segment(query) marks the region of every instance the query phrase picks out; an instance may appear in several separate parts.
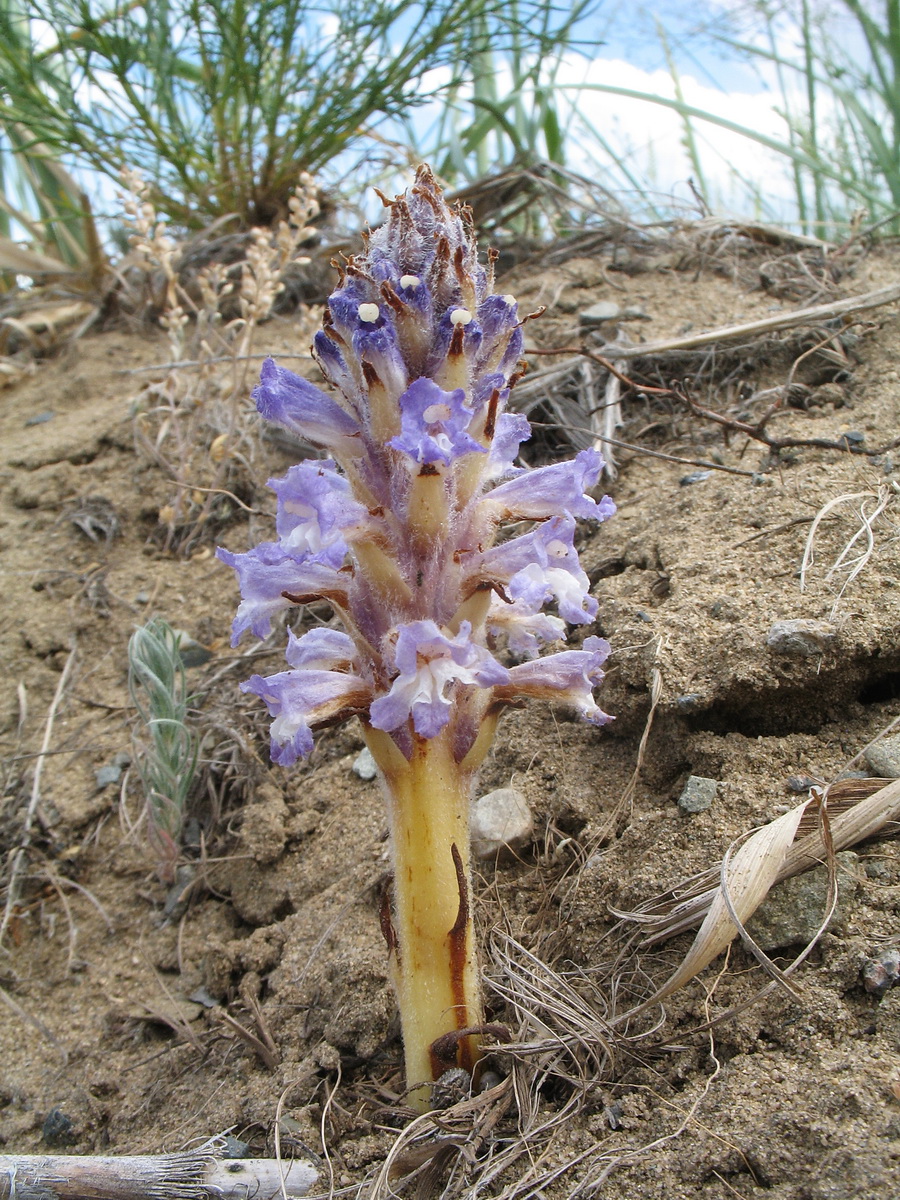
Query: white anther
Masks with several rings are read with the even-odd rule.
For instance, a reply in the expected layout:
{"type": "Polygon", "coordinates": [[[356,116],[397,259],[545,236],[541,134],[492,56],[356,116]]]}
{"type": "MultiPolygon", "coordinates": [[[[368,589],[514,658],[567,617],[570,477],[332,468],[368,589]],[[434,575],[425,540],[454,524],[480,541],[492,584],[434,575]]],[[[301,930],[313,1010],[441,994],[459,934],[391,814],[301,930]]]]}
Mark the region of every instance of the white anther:
{"type": "Polygon", "coordinates": [[[453,325],[465,326],[469,324],[473,319],[470,311],[464,308],[458,308],[451,311],[450,316],[450,320],[453,325]]]}
{"type": "Polygon", "coordinates": [[[380,312],[378,304],[372,303],[361,303],[358,307],[358,315],[361,321],[368,323],[375,323],[379,318],[380,312]]]}
{"type": "Polygon", "coordinates": [[[399,283],[402,288],[409,288],[418,286],[421,282],[420,278],[413,274],[406,274],[400,277],[399,283]]]}
{"type": "Polygon", "coordinates": [[[504,294],[502,297],[505,303],[511,307],[517,306],[517,298],[512,294],[504,294]]]}

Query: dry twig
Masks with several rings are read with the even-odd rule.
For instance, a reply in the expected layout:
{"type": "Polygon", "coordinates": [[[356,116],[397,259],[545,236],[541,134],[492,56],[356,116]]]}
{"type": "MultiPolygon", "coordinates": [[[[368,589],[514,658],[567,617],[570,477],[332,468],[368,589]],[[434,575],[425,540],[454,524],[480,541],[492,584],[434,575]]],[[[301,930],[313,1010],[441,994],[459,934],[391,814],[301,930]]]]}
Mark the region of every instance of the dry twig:
{"type": "Polygon", "coordinates": [[[257,1200],[272,1200],[280,1195],[289,1198],[306,1196],[319,1177],[309,1160],[281,1161],[270,1159],[223,1159],[216,1156],[216,1141],[194,1151],[156,1156],[0,1156],[0,1200],[205,1200],[214,1195],[219,1200],[244,1200],[251,1195],[257,1200]]]}

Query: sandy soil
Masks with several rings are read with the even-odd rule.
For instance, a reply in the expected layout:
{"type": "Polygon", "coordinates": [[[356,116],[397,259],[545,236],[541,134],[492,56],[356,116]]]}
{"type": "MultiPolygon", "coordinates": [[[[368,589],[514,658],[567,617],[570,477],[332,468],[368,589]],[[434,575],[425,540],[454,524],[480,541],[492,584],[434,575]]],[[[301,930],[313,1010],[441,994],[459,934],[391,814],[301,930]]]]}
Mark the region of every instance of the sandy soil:
{"type": "MultiPolygon", "coordinates": [[[[363,741],[353,726],[323,734],[309,763],[288,774],[268,766],[264,715],[236,687],[249,672],[279,670],[277,645],[240,660],[227,641],[236,598],[233,577],[202,540],[187,559],[163,550],[158,511],[172,499],[167,477],[135,443],[133,412],[144,388],[167,372],[133,373],[169,357],[160,333],[123,327],[84,337],[0,396],[0,564],[3,576],[0,712],[5,787],[0,834],[5,855],[17,847],[54,696],[72,655],[47,744],[25,886],[0,957],[0,1145],[4,1153],[145,1153],[172,1150],[229,1129],[256,1154],[270,1153],[280,1101],[283,1145],[321,1156],[323,1128],[336,1186],[355,1187],[374,1171],[397,1136],[400,1046],[378,917],[379,890],[387,871],[386,822],[379,787],[351,771],[363,741]],[[179,906],[153,873],[133,770],[99,788],[95,772],[134,752],[125,645],[134,627],[158,613],[210,650],[209,661],[191,670],[205,757],[192,828],[193,889],[179,906]],[[86,537],[84,512],[116,517],[116,536],[86,537]],[[267,1061],[223,1016],[274,1042],[267,1061]]],[[[555,965],[600,1013],[620,1011],[665,978],[690,943],[687,935],[620,962],[615,917],[719,860],[733,840],[795,804],[789,777],[833,778],[900,710],[900,449],[877,457],[801,447],[773,462],[766,449],[663,400],[629,397],[622,438],[679,458],[735,468],[686,482],[698,467],[623,451],[611,490],[620,513],[597,533],[584,530],[583,553],[614,655],[601,703],[618,720],[600,732],[540,705],[506,714],[479,788],[516,785],[532,805],[537,834],[517,859],[480,867],[481,926],[500,928],[555,965]],[[841,505],[821,528],[804,592],[798,576],[811,518],[831,499],[856,492],[889,501],[873,528],[874,552],[845,591],[826,572],[859,525],[858,502],[841,505]],[[773,622],[800,618],[828,623],[820,654],[791,658],[766,644],[773,622]],[[634,772],[655,671],[663,687],[632,805],[611,841],[596,842],[634,772]],[[676,804],[689,774],[719,781],[711,808],[688,815],[676,804]]],[[[842,860],[840,915],[796,976],[797,998],[778,990],[709,1033],[696,1027],[752,995],[765,979],[740,947],[670,1000],[657,1030],[596,1078],[562,1131],[541,1142],[541,1171],[583,1157],[546,1187],[548,1197],[568,1197],[603,1164],[617,1164],[595,1193],[607,1197],[810,1200],[896,1194],[900,1155],[900,987],[875,996],[861,986],[862,963],[897,937],[900,867],[897,843],[887,835],[842,860]]],[[[679,244],[641,256],[622,248],[516,269],[503,286],[549,313],[529,328],[544,349],[578,341],[578,312],[601,299],[643,311],[622,328],[647,341],[769,315],[805,303],[772,267],[778,248],[741,257],[689,254],[679,244]]],[[[891,306],[865,315],[842,339],[794,361],[837,329],[739,346],[704,364],[675,362],[672,378],[693,372],[698,401],[734,414],[757,391],[794,379],[806,385],[804,408],[786,407],[771,425],[777,436],[836,439],[848,432],[877,448],[900,430],[900,318],[891,306]]],[[[290,462],[284,450],[267,442],[241,495],[255,512],[221,510],[214,537],[241,551],[268,532],[273,504],[261,481],[290,462]]],[[[898,253],[884,249],[859,256],[827,294],[856,294],[896,280],[898,253]]],[[[298,319],[279,317],[260,330],[257,351],[297,352],[298,319]]],[[[549,1077],[534,1095],[548,1120],[573,1095],[570,1084],[549,1077]]],[[[478,1193],[526,1196],[527,1160],[478,1193]]],[[[455,1168],[450,1193],[476,1179],[488,1142],[455,1168]]],[[[491,1137],[515,1139],[516,1105],[507,1107],[491,1137]]],[[[492,992],[492,1017],[511,1022],[510,1009],[492,992]]],[[[801,949],[789,943],[772,951],[783,965],[801,949]]],[[[503,984],[503,968],[488,953],[488,976],[503,984]]],[[[419,1194],[441,1194],[440,1172],[419,1194]]]]}

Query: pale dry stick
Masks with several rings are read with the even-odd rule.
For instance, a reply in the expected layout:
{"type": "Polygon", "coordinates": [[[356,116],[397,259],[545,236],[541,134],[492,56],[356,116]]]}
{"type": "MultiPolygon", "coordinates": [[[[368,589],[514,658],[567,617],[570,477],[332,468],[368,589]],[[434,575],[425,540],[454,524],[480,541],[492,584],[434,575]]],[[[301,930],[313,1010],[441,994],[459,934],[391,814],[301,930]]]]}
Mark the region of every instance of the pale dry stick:
{"type": "Polygon", "coordinates": [[[655,342],[626,345],[609,344],[603,347],[603,352],[608,358],[625,359],[651,356],[675,350],[690,350],[716,342],[730,341],[744,337],[833,319],[880,307],[900,300],[900,284],[894,284],[843,300],[805,308],[739,325],[725,326],[692,335],[655,342]]]}
{"type": "Polygon", "coordinates": [[[333,1200],[335,1193],[335,1180],[334,1165],[328,1149],[326,1126],[328,1115],[341,1082],[342,1072],[340,1061],[338,1062],[335,1082],[322,1107],[320,1122],[320,1137],[323,1153],[329,1176],[329,1189],[328,1194],[329,1200],[333,1200]]]}
{"type": "MultiPolygon", "coordinates": [[[[615,807],[599,831],[592,840],[598,845],[605,841],[615,830],[623,813],[627,810],[631,811],[634,796],[643,764],[656,710],[662,697],[662,676],[658,667],[654,666],[651,671],[650,684],[650,707],[639,744],[634,768],[630,780],[615,807]]],[[[662,638],[658,636],[654,657],[658,661],[662,646],[662,638]]]]}
{"type": "MultiPolygon", "coordinates": [[[[223,362],[245,361],[259,361],[272,357],[272,353],[252,353],[240,356],[230,355],[222,355],[209,358],[174,361],[158,364],[154,364],[128,369],[119,369],[115,374],[131,375],[159,371],[211,365],[223,362]]],[[[290,353],[279,350],[277,357],[279,361],[283,359],[313,361],[312,355],[301,353],[290,353]]]]}
{"type": "Polygon", "coordinates": [[[175,1154],[148,1156],[0,1156],[0,1200],[208,1200],[212,1195],[218,1200],[272,1200],[280,1195],[285,1200],[308,1195],[319,1174],[308,1160],[295,1160],[288,1165],[283,1185],[282,1164],[273,1159],[221,1159],[209,1147],[175,1154]]]}
{"type": "Polygon", "coordinates": [[[597,414],[592,412],[591,417],[591,425],[597,429],[594,448],[603,453],[606,460],[605,473],[610,480],[614,480],[619,473],[612,453],[613,437],[616,428],[622,425],[621,394],[621,382],[617,375],[611,372],[607,374],[602,408],[602,419],[598,422],[596,418],[597,414]]]}
{"type": "Polygon", "coordinates": [[[44,763],[47,756],[54,723],[76,656],[76,648],[74,644],[65,663],[48,713],[42,742],[35,766],[31,794],[23,825],[22,837],[10,863],[6,905],[0,927],[0,942],[1,946],[18,898],[18,883],[23,861],[30,846],[32,829],[41,796],[40,786],[44,763]]]}
{"type": "MultiPolygon", "coordinates": [[[[275,1159],[273,1160],[278,1169],[278,1176],[279,1190],[282,1200],[290,1200],[287,1189],[287,1179],[294,1162],[288,1162],[286,1173],[284,1169],[284,1159],[282,1154],[280,1137],[281,1129],[281,1120],[286,1099],[292,1088],[296,1085],[296,1081],[287,1084],[280,1095],[276,1107],[274,1127],[274,1133],[275,1159]]],[[[318,1172],[316,1172],[313,1182],[318,1178],[318,1172]]]]}
{"type": "MultiPolygon", "coordinates": [[[[826,581],[831,582],[842,567],[849,570],[832,607],[831,616],[834,620],[839,603],[847,589],[865,567],[875,550],[874,523],[890,505],[893,497],[888,488],[880,487],[876,496],[877,504],[875,510],[870,514],[866,513],[864,501],[860,506],[858,514],[862,523],[860,529],[851,537],[826,575],[826,581]],[[859,538],[865,536],[867,547],[850,562],[846,561],[859,538]]],[[[894,488],[900,492],[895,483],[894,488]]]]}

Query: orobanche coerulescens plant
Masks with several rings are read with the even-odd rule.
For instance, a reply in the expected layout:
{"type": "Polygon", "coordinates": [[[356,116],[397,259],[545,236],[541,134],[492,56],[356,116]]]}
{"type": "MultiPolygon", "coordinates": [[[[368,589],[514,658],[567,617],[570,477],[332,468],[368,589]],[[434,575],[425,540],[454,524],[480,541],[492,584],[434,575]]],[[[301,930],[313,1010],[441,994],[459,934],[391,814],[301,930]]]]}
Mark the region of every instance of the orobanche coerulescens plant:
{"type": "Polygon", "coordinates": [[[428,1107],[428,1085],[449,1068],[475,1069],[483,1016],[470,896],[468,813],[473,779],[489,750],[500,711],[526,696],[569,703],[596,726],[609,720],[593,699],[610,646],[592,635],[577,649],[540,650],[566,638],[566,623],[590,623],[598,610],[573,543],[577,517],[600,522],[614,513],[612,500],[589,498],[604,466],[599,452],[584,449],[574,460],[526,470],[513,465],[531,430],[527,418],[506,408],[521,365],[522,327],[514,297],[493,292],[493,263],[481,266],[467,210],[448,207],[428,167],[421,167],[411,190],[389,203],[386,222],[369,236],[364,255],[347,261],[314,344],[315,359],[337,394],[330,395],[269,359],[254,395],[260,413],[332,456],[301,461],[270,485],[277,495],[276,539],[242,554],[218,553],[238,574],[243,599],[234,624],[235,643],[247,629],[263,638],[274,615],[294,605],[327,599],[343,625],[288,634],[287,670],[265,678],[255,675],[241,686],[263,698],[272,716],[271,758],[286,767],[312,750],[312,729],[356,715],[386,787],[393,845],[393,897],[382,918],[401,1015],[407,1080],[418,1108],[428,1107]],[[500,542],[505,522],[534,522],[529,531],[500,542]]]}

